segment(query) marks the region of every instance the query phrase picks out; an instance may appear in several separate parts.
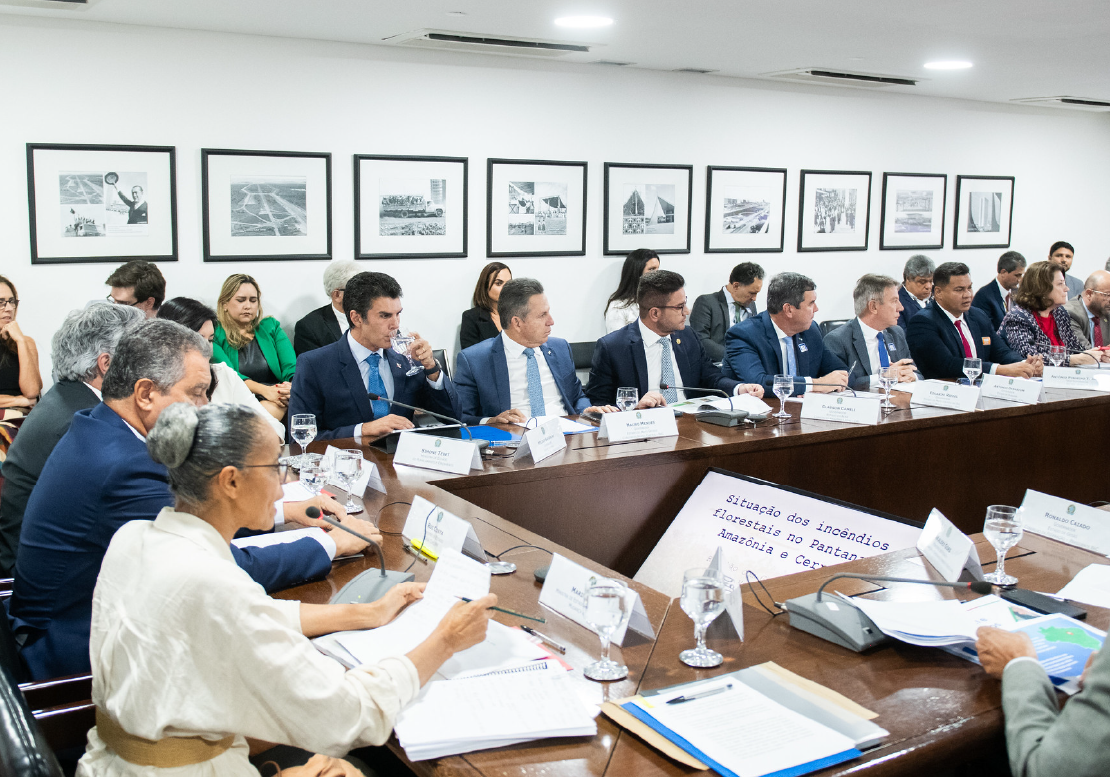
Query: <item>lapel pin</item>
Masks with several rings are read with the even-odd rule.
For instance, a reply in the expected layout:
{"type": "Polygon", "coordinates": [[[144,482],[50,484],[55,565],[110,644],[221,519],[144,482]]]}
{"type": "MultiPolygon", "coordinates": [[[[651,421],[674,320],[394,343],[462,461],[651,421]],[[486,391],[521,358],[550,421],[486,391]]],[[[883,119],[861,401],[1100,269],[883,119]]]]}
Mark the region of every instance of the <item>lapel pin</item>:
{"type": "Polygon", "coordinates": [[[676,344],[679,345],[681,344],[681,340],[680,338],[676,338],[676,344]]]}
{"type": "Polygon", "coordinates": [[[395,364],[398,369],[401,369],[401,365],[399,362],[395,364]]]}

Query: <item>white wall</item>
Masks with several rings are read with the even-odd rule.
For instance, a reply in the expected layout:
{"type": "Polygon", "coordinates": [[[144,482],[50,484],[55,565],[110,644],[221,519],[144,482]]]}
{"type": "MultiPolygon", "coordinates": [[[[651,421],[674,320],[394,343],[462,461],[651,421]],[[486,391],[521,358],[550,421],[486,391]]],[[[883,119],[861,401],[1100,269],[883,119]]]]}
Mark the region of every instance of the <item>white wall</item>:
{"type": "Polygon", "coordinates": [[[1105,115],[915,97],[859,90],[792,87],[754,81],[461,55],[437,55],[391,48],[0,16],[0,172],[0,212],[7,216],[0,238],[0,273],[13,277],[23,300],[19,322],[41,344],[44,374],[49,372],[49,340],[65,312],[107,292],[104,282],[114,264],[30,266],[28,241],[25,142],[175,145],[178,152],[178,221],[180,262],[161,265],[172,295],[189,295],[213,303],[222,279],[232,270],[253,273],[263,285],[265,308],[287,326],[324,300],[319,281],[323,262],[201,263],[200,156],[201,147],[330,151],[333,155],[333,248],[335,258],[353,257],[352,154],[367,153],[468,156],[470,160],[469,259],[365,262],[368,268],[394,274],[406,291],[405,323],[441,347],[451,343],[485,257],[485,159],[491,157],[589,160],[587,256],[508,259],[516,276],[537,276],[549,290],[558,336],[576,341],[602,335],[602,308],[618,277],[622,257],[602,256],[602,180],[605,161],[694,164],[692,254],[664,256],[663,266],[683,273],[692,296],[720,287],[733,264],[754,258],[771,274],[790,268],[811,275],[818,284],[819,319],[851,316],[851,286],[864,271],[899,274],[909,251],[878,251],[879,196],[883,171],[949,173],[946,249],[930,253],[937,262],[956,259],[970,263],[977,284],[989,281],[999,250],[950,250],[956,174],[1016,175],[1012,246],[1032,260],[1043,259],[1051,242],[1066,238],[1078,248],[1074,273],[1083,278],[1110,256],[1110,235],[1105,228],[1110,174],[1110,124],[1105,115]],[[705,168],[707,164],[788,167],[785,253],[703,255],[705,168]],[[798,171],[801,167],[874,171],[869,251],[796,254],[798,171]]]}

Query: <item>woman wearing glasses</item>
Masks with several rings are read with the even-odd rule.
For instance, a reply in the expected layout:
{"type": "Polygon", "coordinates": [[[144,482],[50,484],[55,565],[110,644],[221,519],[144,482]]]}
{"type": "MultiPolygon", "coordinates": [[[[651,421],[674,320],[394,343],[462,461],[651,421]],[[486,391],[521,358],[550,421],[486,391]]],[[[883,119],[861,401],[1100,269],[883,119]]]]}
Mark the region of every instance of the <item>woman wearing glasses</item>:
{"type": "Polygon", "coordinates": [[[15,285],[7,278],[0,275],[0,408],[16,408],[28,410],[36,404],[43,385],[39,370],[37,346],[32,338],[24,334],[16,321],[19,300],[15,285]]]}
{"type": "MultiPolygon", "coordinates": [[[[279,442],[253,411],[237,405],[195,406],[180,402],[165,409],[147,437],[149,456],[167,467],[176,502],[153,521],[129,522],[115,534],[104,558],[94,594],[89,651],[97,722],[76,773],[84,777],[146,775],[258,777],[247,755],[252,749],[264,763],[269,742],[332,755],[387,741],[398,713],[452,654],[484,641],[493,595],[455,605],[426,640],[410,651],[350,670],[315,650],[309,638],[340,630],[375,628],[392,621],[405,606],[422,597],[423,584],[401,584],[371,604],[319,605],[272,599],[233,563],[227,546],[238,529],[269,529],[273,518],[273,501],[281,496],[279,442]]],[[[283,771],[282,775],[359,774],[339,760],[330,772],[316,762],[283,771]]]]}

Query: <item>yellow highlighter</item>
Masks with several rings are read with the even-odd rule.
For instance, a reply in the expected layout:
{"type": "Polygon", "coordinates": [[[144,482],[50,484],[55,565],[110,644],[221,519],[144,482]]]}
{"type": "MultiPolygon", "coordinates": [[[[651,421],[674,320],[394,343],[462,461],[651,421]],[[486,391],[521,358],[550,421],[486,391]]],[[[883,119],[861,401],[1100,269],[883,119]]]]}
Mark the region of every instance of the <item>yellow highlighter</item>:
{"type": "Polygon", "coordinates": [[[428,548],[419,540],[413,539],[410,544],[413,548],[426,556],[433,561],[438,560],[438,554],[437,554],[428,548]]]}

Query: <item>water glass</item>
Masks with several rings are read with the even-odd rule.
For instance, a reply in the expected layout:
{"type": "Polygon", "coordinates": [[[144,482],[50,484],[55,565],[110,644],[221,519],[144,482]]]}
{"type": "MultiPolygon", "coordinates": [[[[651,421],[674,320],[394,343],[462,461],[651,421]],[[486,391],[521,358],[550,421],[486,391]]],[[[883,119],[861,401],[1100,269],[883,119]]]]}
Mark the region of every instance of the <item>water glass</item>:
{"type": "Polygon", "coordinates": [[[395,330],[391,336],[391,347],[398,353],[406,357],[410,367],[406,374],[408,376],[414,376],[423,370],[423,366],[414,360],[410,353],[410,346],[416,340],[411,335],[400,330],[395,330]]]}
{"type": "Polygon", "coordinates": [[[893,387],[898,381],[898,368],[892,365],[880,370],[879,375],[879,382],[885,393],[885,397],[881,407],[885,410],[892,410],[897,408],[890,400],[890,393],[893,387]]]}
{"type": "Polygon", "coordinates": [[[600,660],[587,666],[583,671],[584,676],[595,681],[612,681],[624,679],[628,674],[628,667],[618,663],[610,658],[611,637],[627,620],[630,614],[627,599],[628,590],[626,585],[620,581],[603,578],[591,578],[586,593],[586,621],[590,628],[598,634],[602,644],[600,660]]]}
{"type": "Polygon", "coordinates": [[[620,411],[629,411],[635,409],[639,400],[638,389],[634,387],[622,387],[617,389],[616,400],[616,405],[620,411]]]}
{"type": "Polygon", "coordinates": [[[348,494],[345,509],[348,514],[354,514],[362,511],[362,507],[354,503],[352,490],[361,470],[363,459],[361,450],[354,449],[340,451],[336,457],[336,473],[348,494]]]}
{"type": "Polygon", "coordinates": [[[787,375],[775,375],[773,381],[773,392],[780,401],[780,411],[773,416],[781,420],[791,417],[785,409],[785,399],[793,394],[794,390],[794,380],[793,376],[787,375]]]}
{"type": "Polygon", "coordinates": [[[299,468],[305,465],[306,448],[315,438],[317,433],[316,418],[313,414],[297,414],[292,416],[290,423],[291,438],[301,447],[301,455],[292,462],[292,466],[299,468]]]}
{"type": "Polygon", "coordinates": [[[1068,349],[1064,346],[1050,346],[1049,359],[1052,365],[1056,367],[1059,367],[1066,363],[1068,359],[1068,349]]]}
{"type": "Polygon", "coordinates": [[[1000,586],[1013,586],[1019,581],[1016,577],[1006,574],[1004,568],[1006,552],[1020,541],[1023,535],[1018,508],[1002,505],[992,505],[987,508],[984,530],[984,534],[997,553],[997,563],[995,571],[984,575],[985,580],[1000,586]]]}
{"type": "Polygon", "coordinates": [[[318,496],[323,489],[328,478],[328,471],[317,462],[315,463],[303,463],[300,469],[299,476],[300,483],[315,497],[318,496]]]}
{"type": "Polygon", "coordinates": [[[970,385],[974,386],[978,377],[982,374],[982,360],[978,358],[964,358],[962,371],[969,380],[970,385]]]}
{"type": "Polygon", "coordinates": [[[694,649],[682,651],[679,657],[687,665],[700,668],[716,667],[723,663],[723,656],[705,645],[705,633],[710,623],[724,611],[724,583],[719,569],[694,568],[685,571],[680,602],[682,610],[694,621],[696,645],[694,649]]]}

